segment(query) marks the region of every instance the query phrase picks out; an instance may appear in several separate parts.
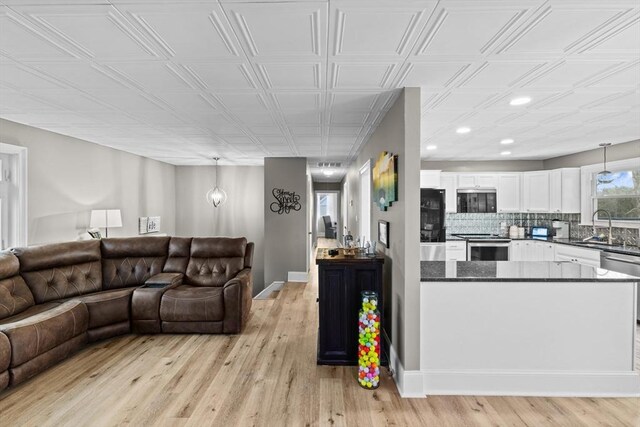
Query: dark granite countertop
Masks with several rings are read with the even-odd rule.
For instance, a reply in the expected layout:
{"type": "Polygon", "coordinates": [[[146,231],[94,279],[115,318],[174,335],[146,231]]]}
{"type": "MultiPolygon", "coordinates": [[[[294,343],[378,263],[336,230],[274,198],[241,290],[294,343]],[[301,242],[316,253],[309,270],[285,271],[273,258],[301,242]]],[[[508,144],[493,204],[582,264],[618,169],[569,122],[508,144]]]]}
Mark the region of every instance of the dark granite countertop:
{"type": "Polygon", "coordinates": [[[458,281],[507,282],[640,282],[640,278],[608,270],[575,263],[567,262],[538,261],[534,262],[507,261],[421,261],[421,281],[427,282],[458,281]]]}

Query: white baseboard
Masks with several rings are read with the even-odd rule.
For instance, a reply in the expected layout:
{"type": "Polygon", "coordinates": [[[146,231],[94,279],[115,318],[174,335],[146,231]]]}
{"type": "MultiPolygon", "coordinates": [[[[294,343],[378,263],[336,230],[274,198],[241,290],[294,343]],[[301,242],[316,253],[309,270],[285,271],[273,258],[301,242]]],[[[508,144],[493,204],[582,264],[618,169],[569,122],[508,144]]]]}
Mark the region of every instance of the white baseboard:
{"type": "Polygon", "coordinates": [[[396,384],[396,386],[401,397],[406,398],[421,398],[426,397],[423,388],[423,377],[421,371],[405,371],[403,365],[397,355],[397,353],[393,345],[389,345],[389,366],[394,372],[393,378],[396,384]]]}
{"type": "MultiPolygon", "coordinates": [[[[509,372],[428,370],[420,372],[423,382],[423,395],[476,395],[493,396],[596,397],[640,397],[640,373],[628,371],[620,372],[541,372],[537,371],[527,372],[509,372]]],[[[405,379],[408,374],[414,374],[405,372],[405,379]]]]}
{"type": "Polygon", "coordinates": [[[253,299],[268,299],[270,294],[281,289],[284,285],[285,282],[281,281],[274,281],[268,286],[263,289],[260,293],[256,295],[253,299]]]}
{"type": "Polygon", "coordinates": [[[301,272],[289,271],[288,273],[288,277],[287,281],[290,282],[308,282],[308,272],[301,272]]]}

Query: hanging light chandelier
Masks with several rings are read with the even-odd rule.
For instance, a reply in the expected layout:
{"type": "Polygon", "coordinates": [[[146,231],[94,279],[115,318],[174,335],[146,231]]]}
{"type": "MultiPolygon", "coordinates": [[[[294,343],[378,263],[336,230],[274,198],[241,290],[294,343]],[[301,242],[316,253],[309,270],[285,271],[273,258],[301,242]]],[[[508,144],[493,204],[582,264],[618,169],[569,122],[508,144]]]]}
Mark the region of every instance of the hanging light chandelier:
{"type": "Polygon", "coordinates": [[[606,162],[607,158],[606,155],[607,147],[611,146],[611,143],[602,143],[598,145],[603,148],[603,170],[597,173],[597,182],[600,184],[608,184],[614,181],[614,177],[613,173],[607,170],[606,162]]]}
{"type": "Polygon", "coordinates": [[[208,203],[214,207],[218,207],[225,203],[227,199],[227,195],[225,191],[218,187],[218,163],[219,157],[214,157],[213,160],[215,160],[215,178],[214,187],[207,192],[206,197],[208,203]]]}

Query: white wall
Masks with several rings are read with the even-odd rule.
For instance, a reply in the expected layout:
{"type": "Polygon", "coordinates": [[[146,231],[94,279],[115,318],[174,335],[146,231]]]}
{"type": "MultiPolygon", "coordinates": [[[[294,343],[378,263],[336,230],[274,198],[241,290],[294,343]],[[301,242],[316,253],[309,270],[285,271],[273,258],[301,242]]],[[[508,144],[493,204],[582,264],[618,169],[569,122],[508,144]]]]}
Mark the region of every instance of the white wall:
{"type": "Polygon", "coordinates": [[[201,237],[216,236],[245,237],[250,241],[255,243],[255,249],[252,270],[254,281],[254,295],[261,291],[264,287],[264,166],[218,166],[218,184],[227,194],[227,202],[223,205],[215,208],[208,204],[205,198],[207,191],[212,188],[215,181],[215,166],[177,166],[176,171],[176,236],[197,236],[201,237]]]}
{"type": "Polygon", "coordinates": [[[90,209],[119,208],[122,212],[123,227],[109,230],[109,237],[138,235],[138,217],[143,216],[162,216],[161,231],[172,235],[175,231],[175,166],[44,130],[0,119],[0,142],[27,147],[28,151],[28,245],[74,240],[88,228],[90,209]]]}

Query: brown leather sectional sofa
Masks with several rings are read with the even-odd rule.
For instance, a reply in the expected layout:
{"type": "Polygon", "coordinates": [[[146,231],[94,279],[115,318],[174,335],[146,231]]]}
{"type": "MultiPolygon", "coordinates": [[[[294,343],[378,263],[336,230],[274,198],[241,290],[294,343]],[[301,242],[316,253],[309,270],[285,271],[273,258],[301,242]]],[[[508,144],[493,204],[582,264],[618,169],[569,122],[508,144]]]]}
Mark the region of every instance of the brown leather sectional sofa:
{"type": "Polygon", "coordinates": [[[87,343],[129,333],[239,333],[246,323],[251,308],[252,286],[251,268],[254,245],[241,238],[134,237],[72,242],[14,249],[0,253],[0,390],[22,382],[64,359],[87,343]]]}

